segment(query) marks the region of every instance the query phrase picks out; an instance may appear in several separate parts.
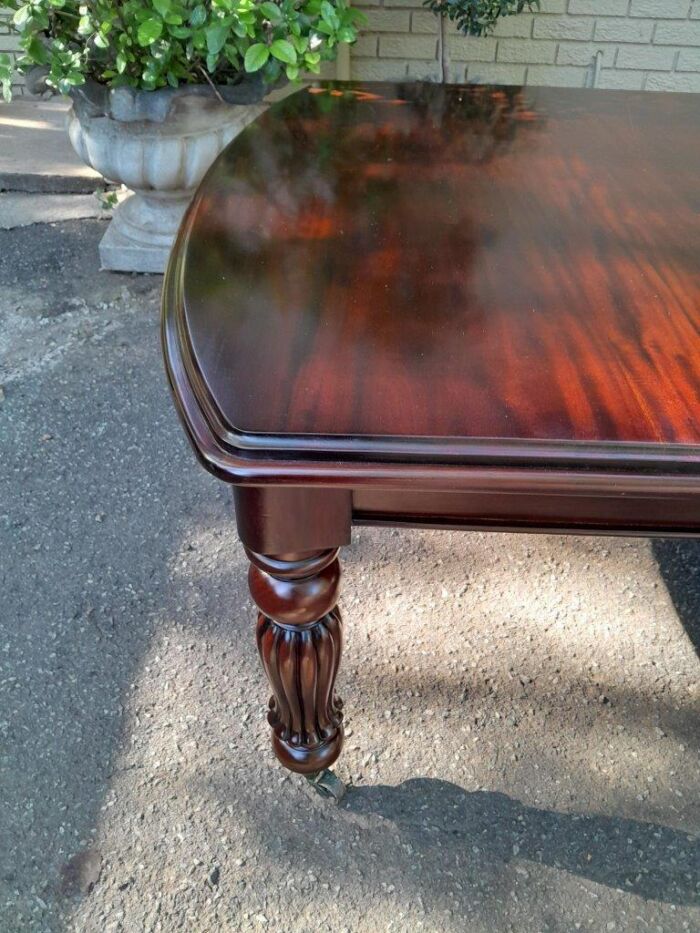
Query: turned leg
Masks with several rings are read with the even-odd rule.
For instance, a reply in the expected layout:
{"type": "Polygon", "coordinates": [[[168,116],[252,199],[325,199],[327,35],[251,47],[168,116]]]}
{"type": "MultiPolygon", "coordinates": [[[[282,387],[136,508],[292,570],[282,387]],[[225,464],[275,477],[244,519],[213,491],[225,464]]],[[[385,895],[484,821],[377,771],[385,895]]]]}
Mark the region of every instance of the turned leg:
{"type": "Polygon", "coordinates": [[[340,755],[343,739],[341,703],[334,695],[334,686],[340,660],[342,643],[341,619],[337,604],[340,576],[337,548],[271,556],[258,553],[246,548],[250,560],[249,583],[252,596],[260,610],[257,626],[257,642],[262,662],[273,692],[268,713],[274,751],[284,766],[295,772],[311,774],[329,767],[340,755]]]}

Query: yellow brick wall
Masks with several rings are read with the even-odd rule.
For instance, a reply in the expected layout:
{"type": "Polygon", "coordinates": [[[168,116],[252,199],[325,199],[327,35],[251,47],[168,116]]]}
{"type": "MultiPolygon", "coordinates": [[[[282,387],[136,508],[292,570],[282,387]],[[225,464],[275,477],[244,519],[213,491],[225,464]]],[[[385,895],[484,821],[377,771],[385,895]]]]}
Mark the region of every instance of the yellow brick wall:
{"type": "MultiPolygon", "coordinates": [[[[451,81],[578,86],[592,86],[595,77],[597,87],[700,92],[700,0],[542,0],[541,12],[502,19],[492,37],[478,39],[461,36],[449,23],[446,29],[451,81]],[[596,74],[595,62],[598,52],[601,60],[596,74]]],[[[370,19],[351,53],[352,78],[368,80],[402,78],[436,79],[439,75],[437,19],[416,0],[355,0],[370,19]]]]}

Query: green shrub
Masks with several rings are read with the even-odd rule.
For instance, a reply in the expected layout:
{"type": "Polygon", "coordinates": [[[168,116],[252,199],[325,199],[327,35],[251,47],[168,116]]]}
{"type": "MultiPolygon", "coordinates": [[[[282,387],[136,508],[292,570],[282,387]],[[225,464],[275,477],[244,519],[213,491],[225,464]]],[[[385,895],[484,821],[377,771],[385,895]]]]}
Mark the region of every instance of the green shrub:
{"type": "MultiPolygon", "coordinates": [[[[236,84],[245,73],[261,72],[265,81],[271,84],[283,76],[294,81],[301,71],[319,73],[321,61],[334,59],[338,44],[354,42],[365,17],[345,0],[130,0],[28,0],[2,0],[11,12],[10,25],[19,36],[22,51],[15,65],[21,73],[40,65],[46,72],[46,84],[64,94],[89,79],[111,87],[127,86],[149,89],[208,81],[218,84],[236,84]]],[[[501,17],[539,8],[539,0],[423,0],[428,9],[455,22],[464,35],[487,35],[501,17]]],[[[8,55],[0,55],[0,80],[5,98],[9,100],[13,63],[8,55]]]]}
{"type": "MultiPolygon", "coordinates": [[[[80,0],[2,0],[11,12],[10,26],[19,34],[22,51],[16,64],[20,73],[38,65],[47,70],[46,84],[64,94],[89,79],[111,87],[127,86],[149,89],[208,81],[218,84],[236,84],[245,73],[260,72],[269,84],[284,76],[293,81],[301,71],[318,73],[321,61],[334,59],[338,43],[354,42],[363,15],[345,0],[207,0],[98,0],[89,3],[80,0]]],[[[12,64],[9,56],[0,56],[0,79],[5,97],[9,99],[12,64]]]]}

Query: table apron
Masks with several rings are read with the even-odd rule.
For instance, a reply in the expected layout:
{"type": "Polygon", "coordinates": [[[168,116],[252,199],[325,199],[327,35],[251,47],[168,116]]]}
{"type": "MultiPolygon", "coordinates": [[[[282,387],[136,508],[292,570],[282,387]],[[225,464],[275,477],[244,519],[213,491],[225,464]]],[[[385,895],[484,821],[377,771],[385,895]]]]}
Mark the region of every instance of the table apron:
{"type": "Polygon", "coordinates": [[[655,496],[622,494],[618,496],[588,495],[577,496],[496,492],[450,492],[423,490],[395,490],[367,488],[354,488],[352,499],[352,519],[354,524],[470,529],[643,535],[700,536],[700,497],[696,495],[655,496]]]}

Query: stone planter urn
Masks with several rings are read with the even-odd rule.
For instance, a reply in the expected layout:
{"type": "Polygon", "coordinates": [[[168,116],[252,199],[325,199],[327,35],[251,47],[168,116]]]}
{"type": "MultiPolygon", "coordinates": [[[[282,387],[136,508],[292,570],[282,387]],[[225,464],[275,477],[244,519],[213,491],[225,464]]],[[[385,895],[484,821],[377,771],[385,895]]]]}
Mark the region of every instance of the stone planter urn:
{"type": "Polygon", "coordinates": [[[264,111],[263,97],[267,90],[257,75],[237,85],[213,87],[195,85],[149,91],[126,88],[110,89],[90,82],[72,93],[73,105],[67,116],[67,128],[73,148],[84,161],[110,181],[124,185],[132,191],[118,206],[99,247],[102,268],[108,270],[162,273],[182,217],[197,186],[216,157],[235,136],[264,111]]]}

